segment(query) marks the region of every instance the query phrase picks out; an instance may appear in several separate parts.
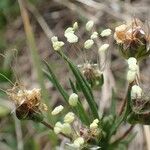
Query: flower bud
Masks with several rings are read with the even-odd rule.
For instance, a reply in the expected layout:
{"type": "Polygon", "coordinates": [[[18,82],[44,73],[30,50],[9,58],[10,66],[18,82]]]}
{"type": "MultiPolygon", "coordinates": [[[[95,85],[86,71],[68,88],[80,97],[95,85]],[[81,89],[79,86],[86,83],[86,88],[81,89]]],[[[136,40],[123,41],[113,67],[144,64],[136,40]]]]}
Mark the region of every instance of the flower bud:
{"type": "Polygon", "coordinates": [[[61,122],[57,122],[54,127],[54,131],[57,135],[58,134],[61,132],[63,125],[62,126],[61,122]]]}
{"type": "Polygon", "coordinates": [[[73,145],[74,143],[75,147],[79,147],[78,148],[82,145],[84,144],[84,139],[82,137],[78,137],[78,138],[74,140],[73,145]]]}
{"type": "Polygon", "coordinates": [[[78,29],[78,22],[75,22],[73,25],[73,29],[76,30],[78,29]]]}
{"type": "Polygon", "coordinates": [[[127,80],[130,84],[131,83],[135,80],[137,74],[136,71],[129,70],[127,73],[127,80]]]}
{"type": "Polygon", "coordinates": [[[90,129],[94,129],[98,128],[98,124],[96,122],[92,122],[90,125],[90,129]]]}
{"type": "Polygon", "coordinates": [[[77,106],[78,100],[78,95],[76,93],[72,93],[69,98],[69,104],[74,107],[77,106]]]}
{"type": "Polygon", "coordinates": [[[60,49],[61,49],[61,48],[64,44],[64,42],[60,41],[58,41],[58,37],[54,36],[51,38],[51,39],[54,50],[56,50],[56,51],[60,49]]]}
{"type": "Polygon", "coordinates": [[[62,105],[60,105],[56,107],[55,108],[51,113],[52,115],[56,115],[60,113],[64,108],[62,105]]]}
{"type": "Polygon", "coordinates": [[[98,33],[97,32],[93,32],[90,38],[92,39],[96,39],[98,37],[98,33]]]}
{"type": "Polygon", "coordinates": [[[98,118],[97,120],[96,118],[93,122],[98,124],[99,122],[98,118]]]}
{"type": "Polygon", "coordinates": [[[67,123],[72,123],[74,121],[75,117],[74,113],[70,112],[66,114],[64,118],[64,122],[67,123]]]}
{"type": "Polygon", "coordinates": [[[64,123],[62,126],[62,131],[61,129],[62,133],[67,134],[71,134],[72,130],[70,124],[68,123],[64,123]]]}
{"type": "Polygon", "coordinates": [[[69,33],[74,33],[74,31],[73,27],[69,27],[65,30],[64,35],[66,38],[66,34],[69,33]]]}
{"type": "Polygon", "coordinates": [[[136,58],[132,57],[130,57],[127,61],[129,66],[131,64],[136,64],[137,62],[136,58]]]}
{"type": "Polygon", "coordinates": [[[134,99],[138,99],[136,98],[140,99],[142,96],[142,90],[138,85],[134,85],[133,87],[132,85],[131,94],[131,98],[134,99]]]}
{"type": "Polygon", "coordinates": [[[87,22],[86,25],[86,30],[89,31],[93,28],[94,24],[95,23],[91,20],[87,22]]]}
{"type": "Polygon", "coordinates": [[[110,29],[106,29],[102,31],[100,35],[103,37],[111,35],[111,30],[110,29]]]}
{"type": "Polygon", "coordinates": [[[70,33],[66,33],[65,36],[66,37],[68,42],[70,43],[74,43],[78,42],[78,38],[74,33],[68,32],[70,33]]]}
{"type": "Polygon", "coordinates": [[[51,39],[52,43],[55,42],[59,41],[58,40],[58,37],[57,36],[53,36],[51,39]]]}
{"type": "Polygon", "coordinates": [[[138,69],[138,67],[136,63],[137,63],[137,61],[134,57],[130,57],[127,61],[128,61],[128,66],[131,71],[137,71],[138,69]]]}
{"type": "Polygon", "coordinates": [[[131,64],[127,67],[129,67],[129,70],[137,72],[138,68],[138,65],[136,64],[131,64]]]}
{"type": "Polygon", "coordinates": [[[60,41],[56,41],[58,42],[54,42],[53,45],[54,50],[57,50],[55,51],[59,50],[60,50],[60,49],[64,44],[64,42],[60,41]]]}
{"type": "Polygon", "coordinates": [[[104,44],[99,48],[99,52],[104,52],[109,48],[109,44],[104,44]]]}
{"type": "Polygon", "coordinates": [[[85,49],[89,49],[93,46],[94,42],[92,39],[87,39],[89,40],[85,41],[84,46],[85,49]]]}

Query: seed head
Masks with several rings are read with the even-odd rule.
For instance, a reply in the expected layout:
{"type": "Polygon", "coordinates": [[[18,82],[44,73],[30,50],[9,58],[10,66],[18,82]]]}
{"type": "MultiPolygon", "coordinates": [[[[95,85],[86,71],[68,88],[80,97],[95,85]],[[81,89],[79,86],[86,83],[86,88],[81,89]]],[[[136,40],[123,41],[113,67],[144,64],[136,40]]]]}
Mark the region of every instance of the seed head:
{"type": "Polygon", "coordinates": [[[16,108],[15,110],[17,118],[21,120],[22,119],[28,119],[36,121],[42,121],[43,118],[42,111],[47,111],[47,106],[43,103],[41,101],[41,90],[36,88],[29,90],[17,89],[17,87],[13,87],[13,89],[7,90],[7,93],[11,100],[13,100],[16,106],[16,108]]]}
{"type": "Polygon", "coordinates": [[[138,19],[134,19],[134,20],[126,24],[121,25],[115,29],[114,37],[116,41],[120,47],[120,50],[123,55],[125,58],[134,57],[138,60],[138,59],[142,59],[149,55],[148,51],[150,50],[146,48],[149,43],[149,34],[148,36],[143,26],[143,23],[138,19]]]}

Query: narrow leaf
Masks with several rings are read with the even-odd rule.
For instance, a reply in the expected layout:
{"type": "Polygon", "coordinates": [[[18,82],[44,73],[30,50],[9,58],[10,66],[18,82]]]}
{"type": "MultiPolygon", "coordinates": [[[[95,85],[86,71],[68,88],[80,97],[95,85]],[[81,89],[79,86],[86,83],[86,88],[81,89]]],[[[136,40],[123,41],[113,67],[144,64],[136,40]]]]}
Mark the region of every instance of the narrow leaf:
{"type": "Polygon", "coordinates": [[[79,70],[71,61],[67,56],[59,52],[58,51],[59,55],[61,55],[68,64],[77,81],[79,84],[80,88],[82,91],[88,103],[94,118],[99,118],[98,112],[97,105],[95,101],[90,87],[86,80],[84,78],[79,70]]]}

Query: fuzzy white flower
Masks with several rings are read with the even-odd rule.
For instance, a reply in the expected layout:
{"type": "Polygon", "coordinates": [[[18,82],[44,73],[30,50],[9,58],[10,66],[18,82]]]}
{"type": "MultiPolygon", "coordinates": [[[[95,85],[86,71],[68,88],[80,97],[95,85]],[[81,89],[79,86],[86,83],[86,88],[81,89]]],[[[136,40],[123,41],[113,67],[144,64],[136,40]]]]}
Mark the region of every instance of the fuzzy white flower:
{"type": "Polygon", "coordinates": [[[55,134],[59,134],[61,132],[61,128],[57,127],[54,127],[54,130],[55,134]]]}
{"type": "Polygon", "coordinates": [[[61,122],[57,122],[54,127],[54,131],[57,135],[58,134],[61,132],[63,125],[62,126],[61,122]]]}
{"type": "Polygon", "coordinates": [[[128,66],[129,70],[134,71],[136,71],[136,73],[138,69],[138,65],[136,64],[131,64],[128,66]]]}
{"type": "Polygon", "coordinates": [[[84,139],[82,137],[78,137],[78,138],[74,140],[73,144],[77,147],[79,148],[80,146],[84,144],[84,139]]]}
{"type": "Polygon", "coordinates": [[[137,71],[138,69],[137,61],[136,58],[132,57],[131,57],[127,60],[129,69],[133,71],[137,71]]]}
{"type": "Polygon", "coordinates": [[[70,105],[74,107],[77,106],[78,100],[78,95],[76,93],[72,93],[69,98],[69,101],[68,101],[70,105]]]}
{"type": "Polygon", "coordinates": [[[96,39],[98,37],[98,33],[97,32],[93,32],[90,38],[92,39],[96,39]]]}
{"type": "Polygon", "coordinates": [[[85,41],[84,46],[85,49],[89,49],[93,46],[94,42],[92,39],[87,39],[89,40],[85,41]]]}
{"type": "Polygon", "coordinates": [[[52,115],[56,115],[60,113],[64,108],[62,105],[58,105],[60,106],[55,107],[53,111],[51,113],[52,115]]]}
{"type": "Polygon", "coordinates": [[[64,42],[60,41],[56,41],[58,42],[54,42],[53,45],[54,50],[56,50],[56,51],[61,49],[61,48],[64,44],[64,42]]]}
{"type": "Polygon", "coordinates": [[[87,22],[86,25],[86,30],[89,31],[93,28],[94,24],[95,23],[91,20],[87,22]]]}
{"type": "Polygon", "coordinates": [[[142,96],[142,89],[137,85],[133,85],[131,91],[131,98],[134,99],[139,98],[139,100],[142,96]]]}
{"type": "Polygon", "coordinates": [[[104,52],[109,48],[109,44],[103,44],[103,45],[99,47],[99,52],[104,52]]]}
{"type": "Polygon", "coordinates": [[[78,42],[78,38],[74,33],[70,32],[69,32],[65,34],[65,38],[66,37],[68,42],[70,43],[74,43],[78,42]]]}
{"type": "Polygon", "coordinates": [[[96,119],[94,120],[93,121],[93,122],[98,124],[100,122],[98,121],[100,120],[96,119]]]}
{"type": "Polygon", "coordinates": [[[75,22],[73,25],[73,29],[76,30],[78,29],[78,22],[75,22]]]}
{"type": "Polygon", "coordinates": [[[64,35],[66,38],[66,34],[69,33],[74,33],[74,31],[73,27],[69,27],[65,30],[64,35]]]}
{"type": "Polygon", "coordinates": [[[111,29],[106,29],[102,31],[100,35],[103,37],[111,35],[111,29]]]}
{"type": "Polygon", "coordinates": [[[128,70],[127,75],[127,80],[130,84],[131,83],[135,80],[137,74],[136,71],[128,70]]]}
{"type": "Polygon", "coordinates": [[[59,41],[58,40],[58,37],[57,36],[53,36],[51,39],[52,43],[55,42],[59,41]]]}
{"type": "Polygon", "coordinates": [[[66,114],[64,118],[64,122],[67,123],[72,123],[74,121],[75,117],[74,113],[70,112],[66,114]]]}
{"type": "Polygon", "coordinates": [[[92,122],[90,125],[90,129],[94,129],[98,128],[98,124],[96,122],[92,122]]]}
{"type": "Polygon", "coordinates": [[[121,32],[125,30],[126,30],[127,26],[126,24],[123,24],[115,28],[116,33],[117,32],[121,32]]]}
{"type": "Polygon", "coordinates": [[[60,41],[58,41],[58,37],[54,36],[51,38],[51,39],[54,50],[56,50],[56,51],[61,49],[61,48],[64,44],[64,42],[60,41]]]}
{"type": "Polygon", "coordinates": [[[72,131],[71,126],[69,123],[64,123],[63,125],[62,123],[62,127],[61,132],[65,134],[71,134],[72,131]]]}
{"type": "Polygon", "coordinates": [[[131,64],[136,64],[137,62],[136,58],[132,57],[130,57],[127,61],[129,66],[131,64]]]}

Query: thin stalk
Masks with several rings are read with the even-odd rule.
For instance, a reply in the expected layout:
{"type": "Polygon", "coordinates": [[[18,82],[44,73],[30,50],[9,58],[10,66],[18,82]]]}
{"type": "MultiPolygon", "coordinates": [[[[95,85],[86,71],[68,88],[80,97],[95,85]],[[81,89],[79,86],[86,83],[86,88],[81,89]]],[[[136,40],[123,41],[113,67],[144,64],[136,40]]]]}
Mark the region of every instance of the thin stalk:
{"type": "Polygon", "coordinates": [[[111,144],[114,144],[121,141],[122,140],[131,132],[134,127],[132,124],[123,134],[124,135],[122,135],[116,140],[114,140],[116,141],[111,144]]]}
{"type": "Polygon", "coordinates": [[[27,39],[28,45],[30,50],[31,56],[33,63],[33,65],[35,69],[37,76],[37,78],[41,88],[42,95],[44,99],[46,104],[48,105],[48,94],[44,84],[44,80],[43,73],[41,68],[42,68],[40,57],[38,53],[38,50],[37,49],[35,40],[32,28],[29,20],[29,16],[27,11],[25,7],[24,1],[22,0],[18,0],[19,4],[22,17],[25,31],[27,39]]]}
{"type": "MultiPolygon", "coordinates": [[[[123,100],[123,103],[122,104],[119,112],[119,116],[122,114],[125,108],[127,100],[126,101],[127,97],[127,93],[125,97],[123,100]]],[[[129,85],[127,89],[127,92],[129,91],[130,85],[129,85]]]]}

